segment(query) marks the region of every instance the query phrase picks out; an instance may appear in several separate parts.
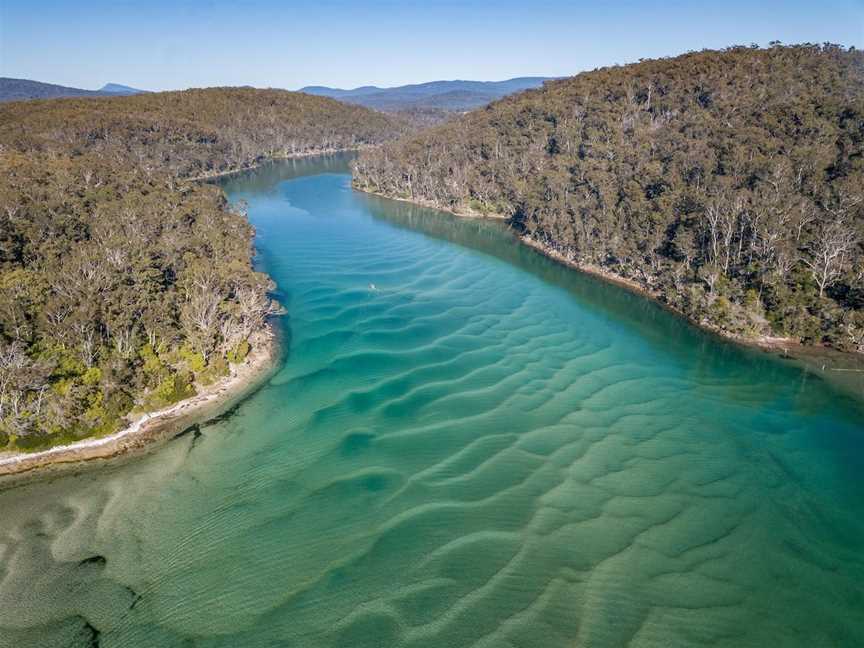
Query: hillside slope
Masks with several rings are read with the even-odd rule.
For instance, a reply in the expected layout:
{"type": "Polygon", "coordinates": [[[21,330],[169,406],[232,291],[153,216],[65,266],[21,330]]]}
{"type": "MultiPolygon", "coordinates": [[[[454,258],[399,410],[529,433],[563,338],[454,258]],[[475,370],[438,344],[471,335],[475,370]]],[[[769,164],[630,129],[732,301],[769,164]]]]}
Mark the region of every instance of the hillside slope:
{"type": "Polygon", "coordinates": [[[120,97],[34,102],[16,102],[0,106],[0,142],[17,150],[65,153],[76,150],[138,163],[146,161],[178,177],[189,177],[244,167],[266,158],[310,153],[375,144],[395,135],[400,125],[389,117],[358,106],[348,105],[326,98],[279,90],[259,90],[248,88],[208,88],[120,97]]]}
{"type": "Polygon", "coordinates": [[[397,129],[386,115],[327,99],[280,91],[212,89],[122,97],[10,103],[0,106],[0,448],[34,448],[115,431],[133,406],[147,411],[185,398],[227,372],[229,363],[243,361],[270,311],[269,278],[252,270],[252,230],[243,213],[230,209],[220,188],[183,181],[190,177],[244,167],[266,158],[377,143],[396,135],[397,129]]]}
{"type": "Polygon", "coordinates": [[[592,71],[514,96],[436,128],[363,155],[355,165],[355,187],[430,204],[446,209],[501,214],[531,243],[564,261],[634,283],[695,321],[736,337],[792,336],[809,343],[826,343],[844,350],[864,351],[864,53],[833,46],[804,45],[763,49],[739,47],[592,71]]]}

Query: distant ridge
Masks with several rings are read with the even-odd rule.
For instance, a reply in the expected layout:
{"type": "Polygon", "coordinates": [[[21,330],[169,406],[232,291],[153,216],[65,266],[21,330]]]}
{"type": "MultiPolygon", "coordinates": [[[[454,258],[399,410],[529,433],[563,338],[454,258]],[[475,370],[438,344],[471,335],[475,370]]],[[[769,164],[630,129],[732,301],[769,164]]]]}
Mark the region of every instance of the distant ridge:
{"type": "Polygon", "coordinates": [[[546,81],[554,77],[519,77],[498,82],[460,80],[438,81],[387,88],[372,86],[364,86],[352,89],[331,88],[324,86],[307,86],[299,90],[304,93],[325,96],[383,111],[393,111],[432,108],[453,111],[462,111],[474,109],[513,93],[540,87],[546,81]]]}
{"type": "Polygon", "coordinates": [[[147,92],[119,84],[110,83],[97,90],[90,90],[65,86],[26,79],[20,79],[4,77],[0,77],[0,102],[71,97],[125,96],[147,92]]]}
{"type": "Polygon", "coordinates": [[[150,91],[143,90],[120,84],[112,83],[108,83],[98,90],[99,93],[104,94],[121,95],[125,96],[146,93],[150,91]]]}
{"type": "Polygon", "coordinates": [[[299,91],[309,94],[324,96],[328,96],[332,98],[342,98],[348,96],[356,96],[384,91],[387,89],[374,86],[364,86],[347,90],[322,86],[306,86],[299,91]]]}

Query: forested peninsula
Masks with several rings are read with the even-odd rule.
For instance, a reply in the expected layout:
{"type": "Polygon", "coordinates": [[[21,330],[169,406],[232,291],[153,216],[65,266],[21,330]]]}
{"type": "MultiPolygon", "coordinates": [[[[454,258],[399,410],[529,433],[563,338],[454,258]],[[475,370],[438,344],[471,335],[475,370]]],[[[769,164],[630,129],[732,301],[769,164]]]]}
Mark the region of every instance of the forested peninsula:
{"type": "Polygon", "coordinates": [[[230,208],[220,188],[188,180],[249,167],[268,159],[374,145],[398,135],[401,125],[385,115],[325,98],[283,91],[242,88],[217,88],[110,98],[64,99],[0,105],[0,450],[32,450],[120,430],[130,412],[156,410],[185,399],[228,373],[230,363],[243,363],[272,310],[269,277],[252,269],[252,229],[241,211],[230,208]]]}
{"type": "Polygon", "coordinates": [[[754,340],[780,336],[861,354],[864,347],[864,53],[830,44],[786,46],[775,43],[770,48],[736,47],[595,70],[510,97],[445,124],[360,155],[354,168],[356,188],[466,214],[504,216],[527,243],[568,264],[629,283],[652,295],[695,322],[734,338],[754,340]]]}

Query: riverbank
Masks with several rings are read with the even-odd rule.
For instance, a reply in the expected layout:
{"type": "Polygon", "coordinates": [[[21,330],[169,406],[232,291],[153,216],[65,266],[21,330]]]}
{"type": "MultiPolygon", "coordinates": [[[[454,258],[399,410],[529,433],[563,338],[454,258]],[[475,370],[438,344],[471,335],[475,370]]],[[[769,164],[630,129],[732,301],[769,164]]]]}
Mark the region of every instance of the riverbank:
{"type": "Polygon", "coordinates": [[[209,173],[182,179],[185,182],[200,182],[224,178],[254,170],[270,163],[289,160],[332,155],[343,153],[358,152],[372,147],[372,145],[360,145],[352,147],[323,149],[315,149],[302,152],[266,157],[249,165],[216,172],[209,173]]]}
{"type": "Polygon", "coordinates": [[[460,209],[443,207],[434,201],[420,198],[409,198],[397,197],[355,185],[352,180],[352,187],[361,192],[387,199],[419,206],[449,213],[462,218],[486,219],[497,220],[507,220],[509,216],[495,212],[483,212],[464,206],[460,209]]]}
{"type": "Polygon", "coordinates": [[[596,277],[656,302],[662,307],[705,331],[742,345],[772,351],[776,351],[786,354],[791,350],[804,347],[796,338],[769,336],[765,335],[753,337],[740,336],[713,325],[706,321],[696,321],[664,300],[658,292],[652,290],[633,280],[620,276],[601,267],[588,264],[580,264],[568,259],[558,252],[547,248],[535,240],[527,236],[520,236],[519,241],[546,257],[551,259],[574,270],[596,277]]]}
{"type": "Polygon", "coordinates": [[[585,273],[621,287],[642,297],[650,299],[665,309],[707,332],[739,345],[779,355],[785,360],[794,362],[822,375],[831,382],[860,397],[864,396],[864,358],[859,354],[844,352],[824,346],[804,345],[797,338],[764,335],[752,337],[740,336],[713,325],[709,322],[694,320],[661,298],[660,294],[649,289],[635,281],[620,276],[601,267],[575,263],[556,251],[548,249],[538,242],[526,236],[520,236],[519,241],[546,257],[579,272],[585,273]]]}
{"type": "MultiPolygon", "coordinates": [[[[795,338],[765,335],[752,337],[741,336],[716,326],[707,321],[697,321],[665,301],[659,293],[633,280],[616,274],[602,267],[578,263],[526,236],[517,236],[519,241],[537,253],[571,269],[616,285],[642,297],[653,301],[666,310],[683,319],[700,329],[721,339],[744,347],[770,353],[819,375],[843,390],[860,398],[864,397],[864,355],[846,352],[823,346],[805,345],[795,338]]],[[[453,209],[436,204],[432,201],[397,198],[356,185],[353,187],[358,191],[388,199],[446,212],[461,218],[485,218],[493,220],[507,220],[507,215],[483,213],[468,209],[453,209]]]]}
{"type": "Polygon", "coordinates": [[[86,462],[104,461],[152,449],[161,441],[166,441],[190,425],[203,422],[215,416],[261,384],[273,368],[278,357],[278,342],[272,327],[268,326],[253,342],[253,347],[242,365],[232,366],[230,374],[208,386],[200,388],[199,394],[158,411],[138,415],[123,429],[105,437],[83,439],[77,442],[32,453],[0,452],[0,479],[39,474],[47,470],[79,467],[86,462]]]}

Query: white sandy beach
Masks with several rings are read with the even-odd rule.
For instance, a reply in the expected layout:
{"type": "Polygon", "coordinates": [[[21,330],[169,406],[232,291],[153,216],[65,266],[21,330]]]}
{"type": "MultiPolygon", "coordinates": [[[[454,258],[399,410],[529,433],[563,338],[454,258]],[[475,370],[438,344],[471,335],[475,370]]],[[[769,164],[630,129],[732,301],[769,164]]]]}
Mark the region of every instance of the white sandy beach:
{"type": "Polygon", "coordinates": [[[105,437],[84,439],[77,442],[31,453],[17,452],[0,452],[0,477],[31,472],[50,465],[71,464],[98,459],[109,459],[134,450],[139,450],[156,441],[166,438],[165,431],[174,424],[184,420],[186,425],[192,424],[196,418],[212,415],[214,408],[244,393],[261,379],[272,366],[276,355],[277,346],[273,332],[269,329],[254,346],[244,364],[232,368],[229,375],[200,390],[195,396],[160,410],[139,415],[126,428],[105,437]]]}

